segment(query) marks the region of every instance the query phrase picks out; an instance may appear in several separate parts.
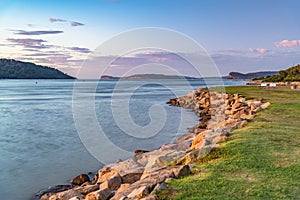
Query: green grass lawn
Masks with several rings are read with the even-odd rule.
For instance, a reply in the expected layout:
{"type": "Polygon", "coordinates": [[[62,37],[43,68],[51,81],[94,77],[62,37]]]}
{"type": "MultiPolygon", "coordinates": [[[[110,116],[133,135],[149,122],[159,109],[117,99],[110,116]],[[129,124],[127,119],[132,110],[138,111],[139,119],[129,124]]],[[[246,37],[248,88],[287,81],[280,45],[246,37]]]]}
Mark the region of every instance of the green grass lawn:
{"type": "Polygon", "coordinates": [[[295,91],[287,90],[283,91],[277,90],[263,90],[256,87],[226,87],[226,93],[238,93],[243,95],[248,98],[263,98],[263,100],[271,102],[271,106],[266,110],[259,112],[258,116],[243,128],[234,130],[227,141],[223,143],[210,154],[206,159],[197,163],[193,169],[194,175],[175,180],[168,183],[167,189],[158,193],[159,199],[300,199],[300,91],[295,91]]]}

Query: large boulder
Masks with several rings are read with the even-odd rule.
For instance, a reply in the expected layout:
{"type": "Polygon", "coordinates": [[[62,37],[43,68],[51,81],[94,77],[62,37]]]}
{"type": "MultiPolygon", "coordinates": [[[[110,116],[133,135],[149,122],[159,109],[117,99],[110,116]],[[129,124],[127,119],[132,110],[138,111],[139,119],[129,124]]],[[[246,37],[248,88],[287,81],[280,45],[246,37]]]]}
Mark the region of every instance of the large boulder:
{"type": "Polygon", "coordinates": [[[103,189],[108,188],[112,190],[113,190],[113,191],[118,189],[122,183],[122,179],[120,175],[118,174],[117,174],[113,176],[108,179],[100,185],[100,189],[103,189]]]}
{"type": "Polygon", "coordinates": [[[80,185],[86,182],[89,182],[90,180],[88,175],[86,174],[81,174],[77,176],[70,181],[73,185],[80,185]]]}
{"type": "Polygon", "coordinates": [[[84,196],[79,192],[73,189],[69,189],[71,190],[65,190],[67,191],[60,192],[51,196],[49,199],[50,200],[69,200],[70,198],[77,197],[83,199],[84,199],[84,196]]]}
{"type": "Polygon", "coordinates": [[[148,158],[148,162],[146,166],[145,165],[145,169],[144,173],[149,173],[162,169],[171,164],[179,158],[183,156],[185,153],[185,151],[170,150],[166,150],[166,151],[159,152],[158,154],[153,154],[148,158]]]}
{"type": "Polygon", "coordinates": [[[109,167],[105,168],[104,168],[98,171],[98,177],[97,184],[100,184],[106,181],[112,177],[116,176],[118,173],[118,171],[114,169],[108,168],[109,167]]]}
{"type": "Polygon", "coordinates": [[[198,161],[206,156],[210,153],[213,148],[214,145],[208,145],[198,149],[193,149],[177,160],[174,162],[179,165],[183,165],[198,161]]]}
{"type": "Polygon", "coordinates": [[[178,178],[192,174],[192,172],[189,165],[181,165],[183,166],[176,167],[172,169],[173,173],[176,179],[177,178],[178,178]]]}
{"type": "Polygon", "coordinates": [[[97,184],[93,184],[95,185],[88,185],[82,186],[75,188],[73,188],[82,194],[85,195],[89,193],[94,191],[99,190],[99,185],[97,184]]]}
{"type": "Polygon", "coordinates": [[[138,188],[133,190],[127,197],[130,199],[139,199],[146,196],[150,194],[150,192],[149,187],[145,186],[142,186],[138,188]]]}
{"type": "Polygon", "coordinates": [[[120,172],[120,175],[122,179],[122,182],[125,183],[131,184],[139,180],[143,173],[143,171],[139,171],[131,170],[133,171],[120,172]]]}
{"type": "Polygon", "coordinates": [[[269,107],[270,106],[270,102],[265,102],[267,103],[263,103],[260,107],[263,109],[265,109],[269,107]]]}
{"type": "Polygon", "coordinates": [[[86,195],[85,199],[88,200],[105,200],[109,199],[109,198],[111,195],[111,190],[108,188],[104,188],[106,189],[101,189],[90,193],[87,195],[86,195]]]}

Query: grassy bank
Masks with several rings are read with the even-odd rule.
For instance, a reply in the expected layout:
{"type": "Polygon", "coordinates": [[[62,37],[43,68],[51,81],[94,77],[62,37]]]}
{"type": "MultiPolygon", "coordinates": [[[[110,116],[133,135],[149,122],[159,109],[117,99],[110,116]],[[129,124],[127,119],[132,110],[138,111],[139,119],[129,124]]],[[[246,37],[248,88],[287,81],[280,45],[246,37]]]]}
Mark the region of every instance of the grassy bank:
{"type": "Polygon", "coordinates": [[[161,191],[158,195],[160,199],[300,199],[300,91],[262,90],[256,87],[226,87],[227,93],[240,93],[248,98],[252,97],[257,99],[261,98],[272,103],[270,107],[266,110],[259,112],[258,116],[243,128],[233,131],[228,141],[224,142],[202,161],[198,162],[193,169],[194,175],[169,182],[166,190],[161,191]]]}

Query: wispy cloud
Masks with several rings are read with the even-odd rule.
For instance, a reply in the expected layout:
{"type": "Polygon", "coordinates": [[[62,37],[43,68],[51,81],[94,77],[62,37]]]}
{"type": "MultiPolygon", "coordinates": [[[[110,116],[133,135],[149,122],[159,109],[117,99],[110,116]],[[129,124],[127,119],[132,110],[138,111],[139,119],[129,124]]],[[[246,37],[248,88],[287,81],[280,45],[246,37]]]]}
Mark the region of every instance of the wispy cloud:
{"type": "Polygon", "coordinates": [[[38,39],[31,39],[29,38],[25,39],[9,38],[5,40],[7,40],[8,41],[13,43],[13,44],[22,46],[26,48],[36,48],[38,49],[45,48],[48,47],[44,44],[43,43],[47,42],[46,40],[38,39]]]}
{"type": "Polygon", "coordinates": [[[71,24],[69,25],[74,26],[84,26],[85,24],[78,22],[73,21],[69,23],[71,24]]]}
{"type": "Polygon", "coordinates": [[[291,47],[300,46],[300,40],[283,40],[279,42],[274,42],[274,44],[278,47],[291,47]]]}
{"type": "Polygon", "coordinates": [[[44,31],[46,30],[38,31],[33,31],[17,30],[11,30],[15,33],[13,34],[22,35],[39,35],[54,34],[60,34],[65,32],[58,30],[48,30],[44,31]]]}
{"type": "Polygon", "coordinates": [[[83,26],[86,24],[79,22],[73,21],[69,21],[64,19],[56,18],[49,18],[49,21],[52,23],[69,23],[70,25],[74,27],[79,26],[83,26]]]}
{"type": "Polygon", "coordinates": [[[58,22],[67,22],[67,20],[56,18],[49,18],[49,20],[51,23],[58,22]]]}
{"type": "Polygon", "coordinates": [[[90,49],[86,48],[78,47],[70,47],[69,49],[73,51],[79,52],[82,53],[90,53],[91,52],[90,49]]]}

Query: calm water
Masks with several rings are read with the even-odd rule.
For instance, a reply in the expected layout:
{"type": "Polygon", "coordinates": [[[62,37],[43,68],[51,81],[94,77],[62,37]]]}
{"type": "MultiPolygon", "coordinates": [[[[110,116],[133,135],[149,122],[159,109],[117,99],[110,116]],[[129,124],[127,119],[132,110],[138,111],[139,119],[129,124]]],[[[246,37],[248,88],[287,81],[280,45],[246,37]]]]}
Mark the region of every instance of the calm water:
{"type": "MultiPolygon", "coordinates": [[[[42,80],[36,85],[34,80],[0,80],[0,175],[1,179],[0,186],[0,200],[27,200],[32,199],[34,193],[51,185],[66,183],[71,178],[81,173],[95,171],[103,165],[89,154],[82,144],[76,130],[72,110],[72,103],[73,81],[59,80],[42,80]]],[[[96,114],[109,139],[118,146],[128,151],[133,151],[137,149],[154,149],[172,140],[177,132],[184,133],[198,121],[193,112],[175,107],[171,107],[165,104],[170,98],[174,97],[173,90],[182,95],[187,94],[186,88],[182,86],[181,82],[172,80],[170,89],[158,84],[147,84],[147,81],[138,81],[142,86],[135,90],[130,99],[130,115],[135,123],[142,126],[147,125],[151,120],[148,113],[150,107],[154,104],[162,105],[167,114],[167,120],[164,126],[157,135],[145,139],[130,137],[122,132],[114,122],[110,109],[111,98],[115,83],[114,81],[103,81],[97,88],[96,93],[88,89],[93,82],[89,81],[82,81],[81,87],[85,88],[86,95],[95,95],[95,106],[96,114]],[[179,128],[180,116],[181,111],[183,116],[183,126],[179,128]]],[[[127,81],[125,89],[114,93],[120,101],[128,94],[137,81],[127,81]]],[[[204,82],[198,81],[191,82],[193,88],[203,87],[204,82]]],[[[226,80],[224,85],[240,85],[245,83],[226,80]]],[[[215,80],[210,80],[212,84],[215,80]]]]}

